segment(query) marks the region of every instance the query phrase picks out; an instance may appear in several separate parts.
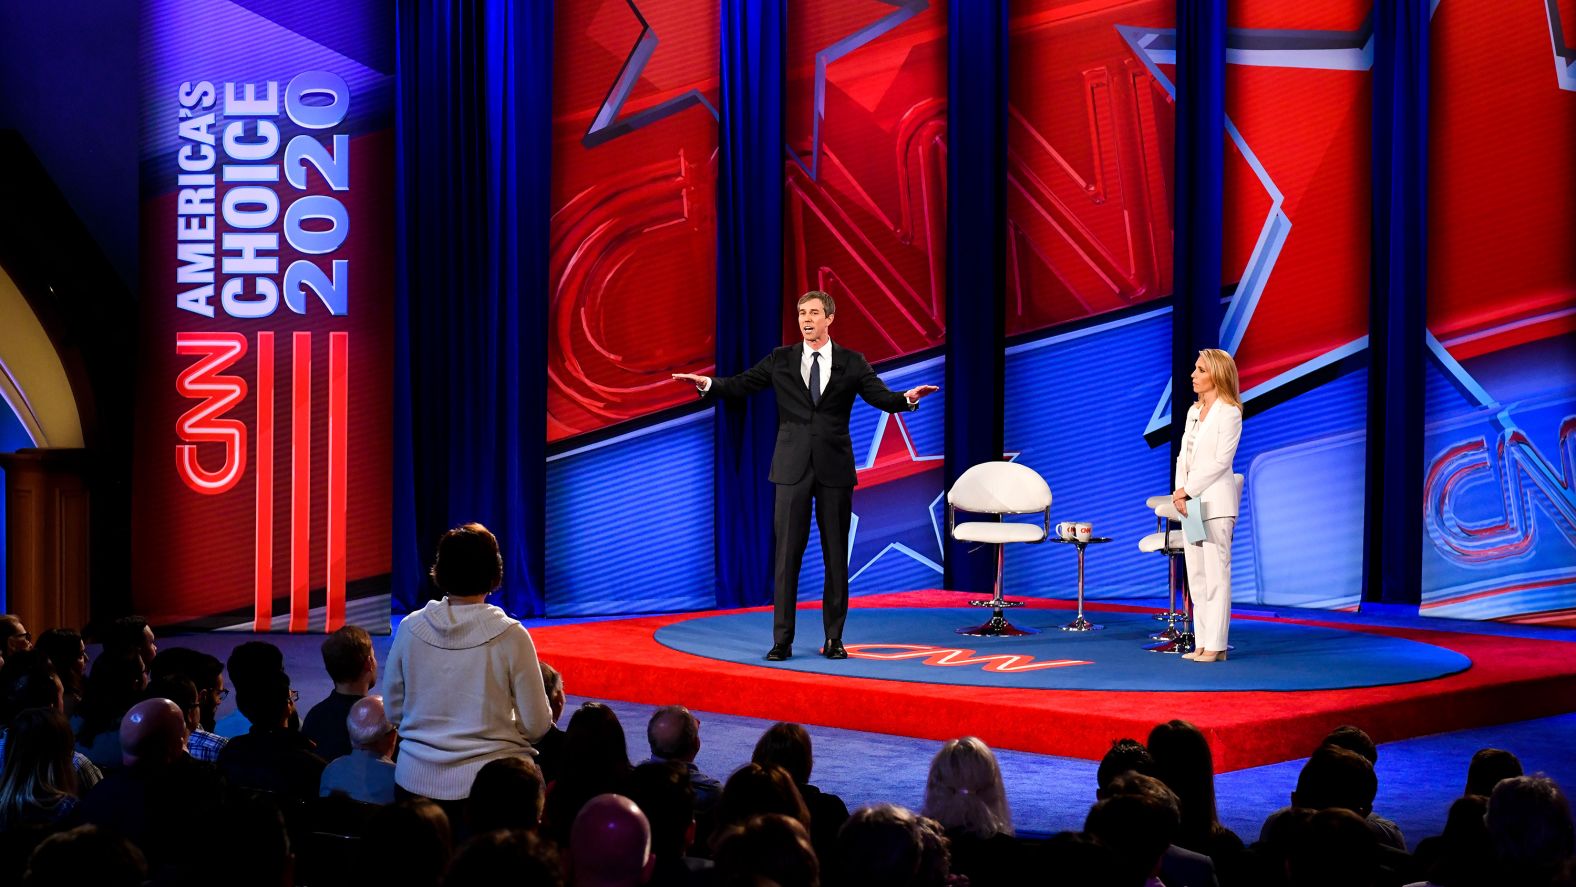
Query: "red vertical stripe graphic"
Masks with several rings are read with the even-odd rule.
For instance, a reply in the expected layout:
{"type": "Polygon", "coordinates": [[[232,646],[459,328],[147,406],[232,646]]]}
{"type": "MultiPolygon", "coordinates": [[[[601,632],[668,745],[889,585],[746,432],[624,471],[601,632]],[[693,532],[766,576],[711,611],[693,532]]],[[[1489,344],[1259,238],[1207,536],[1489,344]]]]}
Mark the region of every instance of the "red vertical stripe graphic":
{"type": "Polygon", "coordinates": [[[294,332],[293,337],[292,408],[292,451],[290,601],[289,631],[293,633],[305,632],[308,626],[310,575],[311,409],[311,332],[294,332]]]}
{"type": "Polygon", "coordinates": [[[254,631],[267,631],[271,628],[273,575],[273,479],[274,459],[274,333],[260,331],[257,338],[257,372],[255,388],[257,396],[256,441],[256,508],[254,579],[254,631]]]}
{"type": "Polygon", "coordinates": [[[343,625],[345,619],[347,463],[349,332],[330,332],[329,368],[328,471],[326,618],[325,631],[332,632],[343,625]]]}

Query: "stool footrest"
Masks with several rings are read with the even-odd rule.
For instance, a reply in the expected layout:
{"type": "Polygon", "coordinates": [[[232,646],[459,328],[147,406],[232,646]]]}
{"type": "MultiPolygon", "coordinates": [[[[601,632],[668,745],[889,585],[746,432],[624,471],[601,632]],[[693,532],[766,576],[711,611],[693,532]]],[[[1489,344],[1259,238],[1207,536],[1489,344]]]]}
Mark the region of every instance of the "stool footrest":
{"type": "Polygon", "coordinates": [[[981,607],[1006,608],[1024,606],[1024,602],[1020,601],[1015,601],[991,599],[977,599],[968,601],[970,606],[981,607]]]}

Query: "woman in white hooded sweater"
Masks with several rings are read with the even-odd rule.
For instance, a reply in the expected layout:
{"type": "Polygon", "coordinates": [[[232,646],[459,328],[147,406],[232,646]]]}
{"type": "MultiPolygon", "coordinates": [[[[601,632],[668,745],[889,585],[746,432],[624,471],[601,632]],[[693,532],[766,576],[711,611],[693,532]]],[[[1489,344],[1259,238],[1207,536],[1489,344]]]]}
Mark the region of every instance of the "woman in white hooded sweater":
{"type": "Polygon", "coordinates": [[[400,732],[400,742],[395,775],[396,785],[410,793],[441,801],[456,801],[468,797],[476,772],[495,758],[535,756],[531,743],[541,738],[553,724],[533,641],[524,626],[484,599],[502,583],[502,560],[495,536],[479,523],[468,523],[448,531],[440,541],[430,576],[446,597],[408,615],[399,625],[386,665],[384,697],[388,721],[400,732]]]}

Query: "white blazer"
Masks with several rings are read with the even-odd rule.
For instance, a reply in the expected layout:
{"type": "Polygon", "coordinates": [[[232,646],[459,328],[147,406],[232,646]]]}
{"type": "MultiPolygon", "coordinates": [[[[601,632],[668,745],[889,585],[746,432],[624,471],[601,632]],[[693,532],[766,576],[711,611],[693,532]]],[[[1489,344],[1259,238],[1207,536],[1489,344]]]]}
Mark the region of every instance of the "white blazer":
{"type": "MultiPolygon", "coordinates": [[[[1233,462],[1241,435],[1242,417],[1240,408],[1218,400],[1202,424],[1198,426],[1190,460],[1185,442],[1176,464],[1175,485],[1203,502],[1203,519],[1239,516],[1240,488],[1235,484],[1233,462]]],[[[1190,432],[1199,421],[1200,406],[1194,403],[1186,415],[1186,430],[1190,432]]]]}

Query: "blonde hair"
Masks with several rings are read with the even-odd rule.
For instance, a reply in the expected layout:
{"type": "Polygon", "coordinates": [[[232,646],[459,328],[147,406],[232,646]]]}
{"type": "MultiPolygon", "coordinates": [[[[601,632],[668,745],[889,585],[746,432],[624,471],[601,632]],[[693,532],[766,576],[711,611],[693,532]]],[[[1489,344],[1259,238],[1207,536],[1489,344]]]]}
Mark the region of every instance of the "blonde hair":
{"type": "Polygon", "coordinates": [[[1213,348],[1206,348],[1199,351],[1199,356],[1204,362],[1219,398],[1241,410],[1242,406],[1239,393],[1238,371],[1232,356],[1224,350],[1213,348]]]}
{"type": "Polygon", "coordinates": [[[946,742],[932,761],[926,787],[923,814],[938,821],[945,829],[958,829],[982,838],[988,838],[996,834],[1012,835],[1014,831],[999,766],[990,748],[977,738],[971,736],[946,742]]]}

